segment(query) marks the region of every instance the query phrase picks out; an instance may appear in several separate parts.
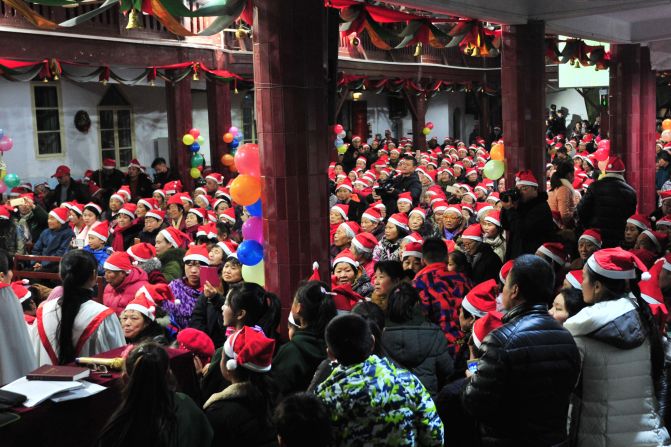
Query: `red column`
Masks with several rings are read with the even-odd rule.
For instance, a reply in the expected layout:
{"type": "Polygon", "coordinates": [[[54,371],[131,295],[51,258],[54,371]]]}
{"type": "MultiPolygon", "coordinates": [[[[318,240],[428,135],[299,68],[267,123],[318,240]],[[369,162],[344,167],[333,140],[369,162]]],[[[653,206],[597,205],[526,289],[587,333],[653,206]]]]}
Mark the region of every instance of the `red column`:
{"type": "Polygon", "coordinates": [[[326,173],[330,152],[327,116],[326,36],[325,27],[326,11],[322,2],[293,0],[255,0],[254,5],[254,50],[253,61],[261,164],[266,284],[267,289],[279,295],[286,315],[298,283],[310,275],[312,261],[319,261],[322,278],[328,279],[328,179],[326,173]]]}
{"type": "Polygon", "coordinates": [[[221,157],[225,154],[229,152],[228,146],[223,140],[223,136],[231,126],[231,95],[229,83],[208,79],[206,84],[208,115],[208,119],[210,142],[211,165],[215,171],[223,174],[229,177],[230,171],[221,162],[221,157]]]}
{"type": "Polygon", "coordinates": [[[503,26],[503,41],[501,55],[501,84],[503,127],[506,157],[506,179],[508,188],[513,184],[515,172],[524,169],[531,169],[542,184],[545,177],[544,122],[545,84],[544,23],[531,21],[526,25],[515,25],[503,26]]]}
{"type": "Polygon", "coordinates": [[[353,136],[360,136],[365,144],[368,137],[367,105],[367,101],[353,101],[351,109],[352,115],[352,128],[353,136]]]}
{"type": "Polygon", "coordinates": [[[611,153],[621,156],[625,162],[627,182],[637,190],[639,211],[645,214],[651,213],[656,208],[655,174],[655,127],[656,105],[656,73],[651,69],[649,48],[635,44],[611,45],[609,104],[609,130],[611,138],[611,153]]]}
{"type": "Polygon", "coordinates": [[[487,140],[489,136],[491,131],[490,126],[490,106],[491,108],[490,96],[484,93],[479,93],[479,107],[480,111],[479,118],[479,135],[483,138],[487,140]]]}
{"type": "Polygon", "coordinates": [[[193,180],[189,174],[191,154],[182,143],[182,136],[192,128],[192,108],[191,81],[188,77],[178,83],[166,82],[166,96],[168,127],[168,133],[171,167],[179,173],[185,190],[189,191],[193,190],[193,180]]]}
{"type": "Polygon", "coordinates": [[[426,124],[426,113],[428,100],[424,94],[416,95],[416,94],[405,91],[405,95],[412,118],[413,145],[413,149],[418,150],[426,150],[426,137],[422,131],[426,124]]]}

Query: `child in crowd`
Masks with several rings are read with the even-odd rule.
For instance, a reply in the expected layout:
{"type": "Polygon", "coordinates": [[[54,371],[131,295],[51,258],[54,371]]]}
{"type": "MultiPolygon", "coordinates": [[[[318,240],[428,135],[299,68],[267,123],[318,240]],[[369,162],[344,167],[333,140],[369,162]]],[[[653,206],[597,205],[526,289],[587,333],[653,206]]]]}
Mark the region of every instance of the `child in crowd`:
{"type": "Polygon", "coordinates": [[[112,252],[106,245],[109,235],[109,225],[106,221],[96,223],[88,232],[88,244],[84,247],[84,251],[91,253],[95,258],[98,264],[98,275],[104,275],[104,269],[103,265],[112,252]]]}

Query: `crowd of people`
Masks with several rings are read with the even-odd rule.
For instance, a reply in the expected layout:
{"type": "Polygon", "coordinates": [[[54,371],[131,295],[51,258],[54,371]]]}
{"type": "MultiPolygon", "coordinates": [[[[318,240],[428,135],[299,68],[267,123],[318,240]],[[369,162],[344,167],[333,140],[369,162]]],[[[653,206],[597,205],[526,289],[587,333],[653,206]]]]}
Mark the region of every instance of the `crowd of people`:
{"type": "Polygon", "coordinates": [[[499,130],[494,141],[429,140],[427,150],[415,150],[410,140],[393,138],[390,131],[369,143],[354,135],[345,153],[327,167],[330,186],[330,278],[320,279],[317,265],[298,286],[286,321],[282,323],[280,298],[256,284],[244,281],[236,251],[248,212],[232,200],[222,174],[206,171],[203,184],[189,192],[161,158],[152,163],[156,174],[151,180],[137,160],[130,162],[127,175],[115,169],[115,160],[105,160],[101,169],[76,182],[65,165],[57,169],[58,188],[20,186],[0,212],[0,326],[9,343],[0,344],[0,384],[7,384],[41,365],[60,365],[126,345],[124,398],[95,441],[99,445],[217,445],[228,443],[261,446],[435,445],[462,446],[671,446],[667,423],[666,298],[671,297],[671,191],[660,191],[659,208],[649,217],[638,212],[636,191],[625,182],[625,166],[614,149],[604,161],[594,155],[608,143],[579,125],[570,136],[548,135],[546,178],[538,178],[530,169],[517,172],[514,185],[482,175],[493,146],[504,144],[499,130]],[[191,351],[200,386],[200,399],[174,391],[166,345],[191,351]],[[20,269],[57,274],[58,281],[12,281],[15,254],[62,257],[60,262],[24,262],[20,269]]]}

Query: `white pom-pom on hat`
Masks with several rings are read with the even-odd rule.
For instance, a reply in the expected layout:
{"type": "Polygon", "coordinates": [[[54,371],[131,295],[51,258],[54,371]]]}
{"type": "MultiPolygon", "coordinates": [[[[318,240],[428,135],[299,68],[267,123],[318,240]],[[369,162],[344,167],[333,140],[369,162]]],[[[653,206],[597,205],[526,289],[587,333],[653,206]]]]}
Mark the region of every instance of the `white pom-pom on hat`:
{"type": "Polygon", "coordinates": [[[227,370],[231,371],[237,369],[237,363],[235,359],[229,359],[228,361],[227,359],[226,366],[227,370]]]}
{"type": "Polygon", "coordinates": [[[650,273],[646,271],[642,273],[641,278],[642,281],[647,281],[651,279],[652,277],[650,273]]]}

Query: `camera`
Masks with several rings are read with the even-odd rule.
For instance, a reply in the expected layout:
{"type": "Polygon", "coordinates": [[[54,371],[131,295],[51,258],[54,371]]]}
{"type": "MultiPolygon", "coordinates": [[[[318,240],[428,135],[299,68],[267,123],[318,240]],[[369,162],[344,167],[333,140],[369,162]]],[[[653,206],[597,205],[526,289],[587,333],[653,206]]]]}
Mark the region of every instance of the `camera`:
{"type": "Polygon", "coordinates": [[[520,198],[520,193],[516,188],[512,188],[500,193],[500,199],[501,201],[506,203],[511,202],[517,202],[520,198]]]}

